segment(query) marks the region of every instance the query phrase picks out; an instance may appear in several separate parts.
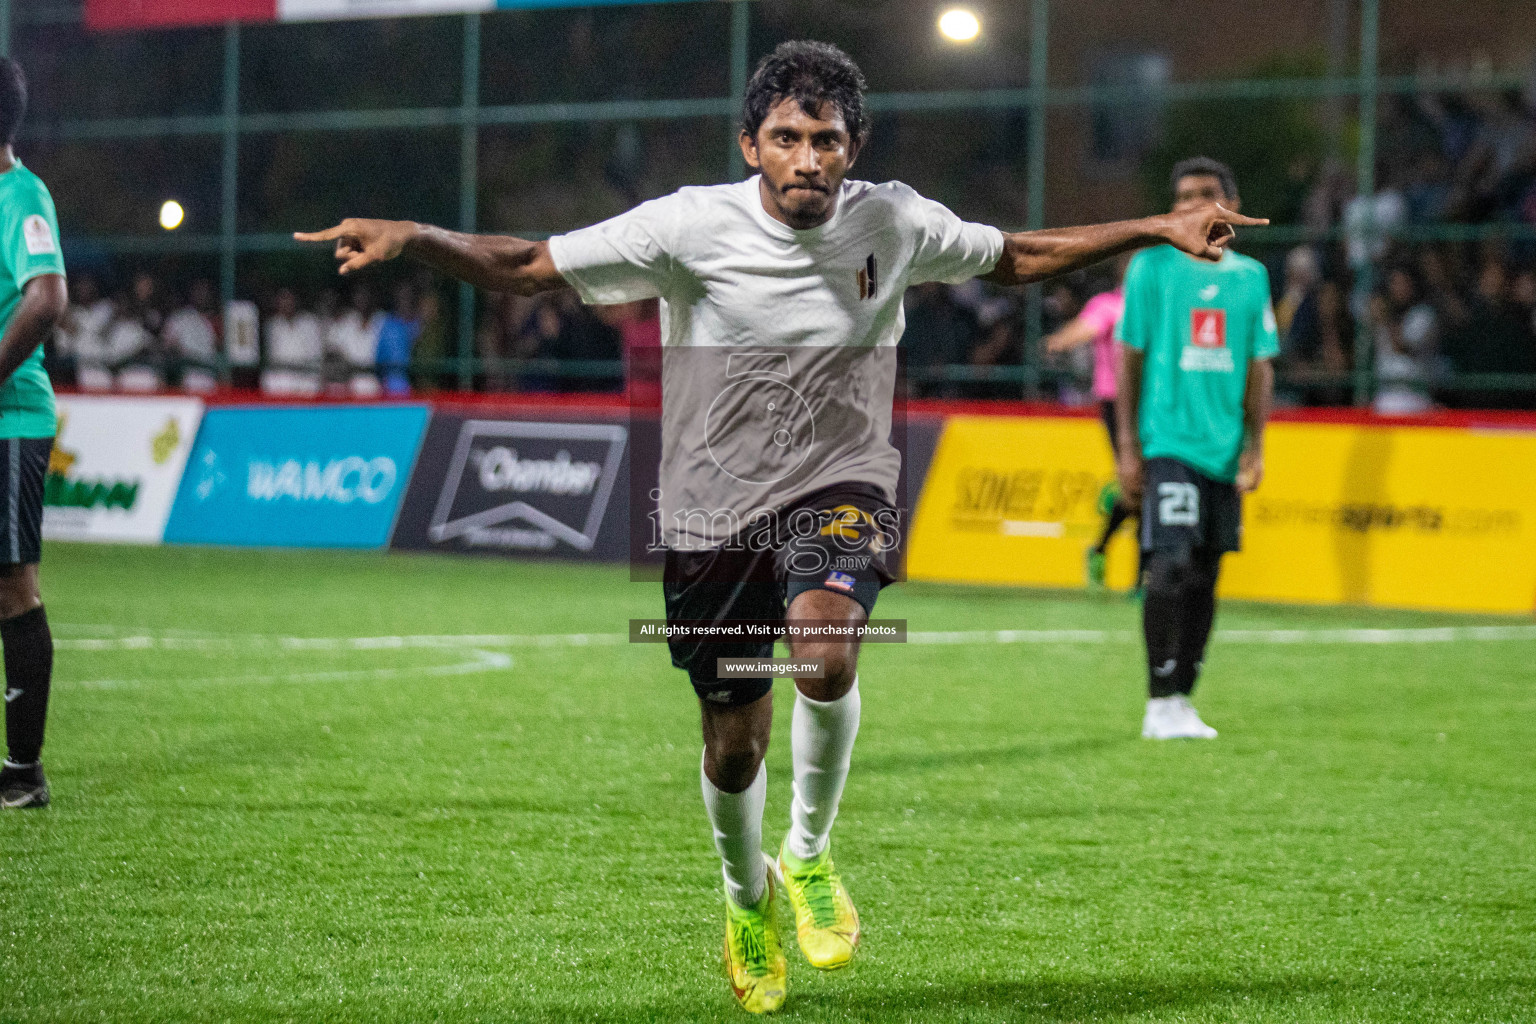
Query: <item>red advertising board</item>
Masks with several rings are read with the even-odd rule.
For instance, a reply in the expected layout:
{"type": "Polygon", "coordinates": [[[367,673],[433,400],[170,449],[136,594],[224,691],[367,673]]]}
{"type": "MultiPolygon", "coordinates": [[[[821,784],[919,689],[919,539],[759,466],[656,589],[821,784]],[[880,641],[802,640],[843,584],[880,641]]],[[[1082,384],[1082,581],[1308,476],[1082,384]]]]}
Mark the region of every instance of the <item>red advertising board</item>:
{"type": "Polygon", "coordinates": [[[668,2],[676,0],[86,0],[86,25],[92,30],[111,31],[248,22],[334,20],[470,13],[500,9],[528,9],[668,2]]]}
{"type": "Polygon", "coordinates": [[[156,26],[201,25],[235,21],[261,22],[276,20],[278,0],[87,0],[85,10],[86,25],[92,30],[120,30],[156,26]]]}

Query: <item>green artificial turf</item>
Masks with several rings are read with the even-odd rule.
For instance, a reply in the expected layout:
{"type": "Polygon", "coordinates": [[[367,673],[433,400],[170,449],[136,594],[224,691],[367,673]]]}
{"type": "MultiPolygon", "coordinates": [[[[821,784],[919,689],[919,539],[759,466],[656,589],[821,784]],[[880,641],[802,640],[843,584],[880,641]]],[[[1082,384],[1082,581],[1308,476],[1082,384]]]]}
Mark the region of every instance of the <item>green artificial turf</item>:
{"type": "MultiPolygon", "coordinates": [[[[357,638],[622,633],[629,618],[660,615],[660,591],[613,568],[360,554],[50,546],[44,587],[59,646],[46,762],[56,799],[48,811],[0,813],[0,1022],[253,1021],[742,1021],[718,966],[724,905],[699,793],[696,701],[662,646],[357,638]]],[[[791,949],[789,1019],[824,1021],[1536,1021],[1536,639],[1482,639],[1429,643],[1266,643],[1217,635],[1197,703],[1223,735],[1214,743],[1151,744],[1137,738],[1143,697],[1136,606],[1118,599],[908,585],[887,591],[878,611],[921,630],[1105,629],[1101,641],[872,645],[862,656],[863,723],[833,848],[864,920],[865,944],[850,970],[819,976],[791,949]]],[[[1227,604],[1217,628],[1256,630],[1468,625],[1495,619],[1227,604]]],[[[788,684],[780,683],[765,840],[776,848],[789,814],[788,684]]]]}

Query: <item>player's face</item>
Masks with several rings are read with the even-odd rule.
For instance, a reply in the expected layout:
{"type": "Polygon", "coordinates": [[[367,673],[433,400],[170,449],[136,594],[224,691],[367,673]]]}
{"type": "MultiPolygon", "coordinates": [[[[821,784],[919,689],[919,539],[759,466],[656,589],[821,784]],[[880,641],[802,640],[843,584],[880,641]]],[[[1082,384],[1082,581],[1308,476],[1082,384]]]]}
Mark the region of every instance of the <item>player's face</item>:
{"type": "Polygon", "coordinates": [[[1180,178],[1176,190],[1173,211],[1180,212],[1212,202],[1219,202],[1231,212],[1239,212],[1240,202],[1234,197],[1226,197],[1219,176],[1204,174],[1191,174],[1180,178]]]}
{"type": "Polygon", "coordinates": [[[795,229],[816,227],[830,219],[838,190],[858,151],[837,105],[824,102],[815,117],[806,113],[797,101],[787,98],[770,111],[755,139],[743,132],[741,143],[746,162],[762,173],[764,205],[770,215],[795,229]]]}

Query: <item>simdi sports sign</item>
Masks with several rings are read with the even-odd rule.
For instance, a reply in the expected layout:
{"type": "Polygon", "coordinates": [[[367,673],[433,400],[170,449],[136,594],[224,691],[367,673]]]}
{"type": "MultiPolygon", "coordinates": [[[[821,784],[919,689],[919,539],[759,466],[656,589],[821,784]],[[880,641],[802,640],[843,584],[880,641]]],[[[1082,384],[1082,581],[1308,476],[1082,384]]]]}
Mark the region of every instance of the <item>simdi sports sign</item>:
{"type": "Polygon", "coordinates": [[[501,9],[525,9],[596,6],[642,3],[677,2],[681,0],[86,0],[85,21],[91,30],[126,30],[159,27],[223,24],[227,22],[252,22],[332,20],[480,12],[501,9]]]}
{"type": "Polygon", "coordinates": [[[1247,501],[1244,552],[1231,558],[1224,592],[1229,596],[1289,602],[1320,602],[1501,612],[1532,612],[1536,599],[1536,430],[1286,423],[1275,425],[1266,452],[1268,482],[1247,501]]]}
{"type": "MultiPolygon", "coordinates": [[[[1339,423],[1277,422],[1267,432],[1265,485],[1245,502],[1244,551],[1228,558],[1221,584],[1225,596],[1263,600],[1528,614],[1536,604],[1536,473],[1536,431],[1339,423]]],[[[1098,529],[1097,496],[1114,473],[1103,428],[1094,418],[957,416],[947,422],[924,486],[913,527],[908,569],[910,579],[1037,586],[1081,586],[1084,553],[1098,529]]],[[[1127,529],[1110,550],[1110,583],[1129,586],[1135,551],[1127,529]]]]}
{"type": "MultiPolygon", "coordinates": [[[[955,416],[945,423],[917,505],[907,561],[909,579],[1068,587],[1082,584],[1084,552],[1101,524],[1096,510],[1099,490],[1114,475],[1104,431],[1097,419],[1062,417],[1023,417],[955,416]]],[[[1112,560],[1112,585],[1126,585],[1134,556],[1129,554],[1129,540],[1120,540],[1127,550],[1112,560]]]]}

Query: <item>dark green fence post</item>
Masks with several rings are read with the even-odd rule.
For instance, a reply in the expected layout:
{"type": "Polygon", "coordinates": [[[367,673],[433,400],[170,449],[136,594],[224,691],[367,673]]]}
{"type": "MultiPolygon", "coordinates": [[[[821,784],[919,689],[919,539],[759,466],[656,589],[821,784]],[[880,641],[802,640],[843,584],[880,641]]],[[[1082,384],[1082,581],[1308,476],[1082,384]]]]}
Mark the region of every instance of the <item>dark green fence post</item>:
{"type": "MultiPolygon", "coordinates": [[[[1366,257],[1360,268],[1355,286],[1356,294],[1368,297],[1374,286],[1374,268],[1370,254],[1375,238],[1375,155],[1378,76],[1379,0],[1362,0],[1361,17],[1361,51],[1359,73],[1359,147],[1357,157],[1357,194],[1362,201],[1364,213],[1363,223],[1358,226],[1365,243],[1366,257]]],[[[1371,403],[1374,381],[1374,338],[1366,302],[1366,313],[1357,320],[1354,350],[1354,402],[1358,407],[1371,403]]]]}
{"type": "MultiPolygon", "coordinates": [[[[459,212],[459,229],[472,234],[477,228],[478,152],[481,33],[480,14],[472,13],[464,15],[461,104],[461,154],[459,212]]],[[[474,287],[462,282],[459,287],[458,338],[458,382],[461,389],[471,390],[474,382],[475,357],[476,295],[474,287]]]]}
{"type": "Polygon", "coordinates": [[[730,67],[730,119],[727,132],[728,154],[728,181],[735,182],[745,177],[746,168],[738,140],[739,131],[736,121],[745,93],[748,76],[750,17],[749,0],[732,0],[730,67]]]}
{"type": "MultiPolygon", "coordinates": [[[[1047,70],[1049,47],[1049,0],[1032,0],[1032,18],[1030,52],[1030,97],[1027,145],[1027,191],[1026,228],[1039,231],[1045,224],[1045,193],[1047,93],[1047,70]]],[[[1043,288],[1037,284],[1028,287],[1026,295],[1026,334],[1022,357],[1024,397],[1038,397],[1040,380],[1039,347],[1043,332],[1043,288]]]]}
{"type": "MultiPolygon", "coordinates": [[[[226,310],[236,296],[236,264],[238,229],[238,190],[240,62],[240,28],[237,22],[228,22],[225,27],[221,115],[221,195],[220,199],[219,272],[221,310],[226,310]]],[[[228,363],[221,360],[221,376],[228,382],[228,363]]]]}

